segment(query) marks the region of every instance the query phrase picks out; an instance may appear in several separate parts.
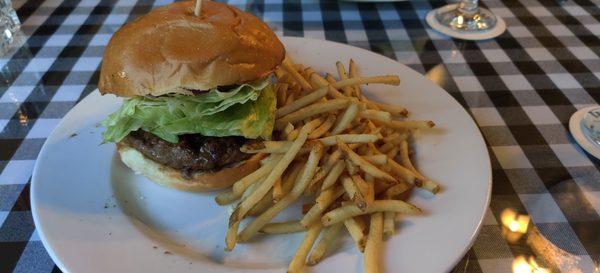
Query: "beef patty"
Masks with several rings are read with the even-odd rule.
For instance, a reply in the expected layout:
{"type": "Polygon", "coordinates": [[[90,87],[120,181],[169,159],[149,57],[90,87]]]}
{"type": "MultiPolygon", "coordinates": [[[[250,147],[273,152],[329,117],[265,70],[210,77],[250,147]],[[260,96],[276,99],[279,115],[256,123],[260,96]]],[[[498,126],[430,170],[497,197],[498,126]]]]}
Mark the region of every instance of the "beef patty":
{"type": "Polygon", "coordinates": [[[240,147],[249,140],[242,137],[233,136],[225,137],[213,137],[203,136],[199,134],[193,134],[179,135],[179,143],[171,143],[160,138],[153,134],[140,129],[129,134],[123,141],[129,146],[137,150],[147,157],[159,163],[181,171],[184,177],[191,178],[192,174],[197,171],[216,171],[227,165],[243,161],[252,155],[240,152],[240,147]]]}

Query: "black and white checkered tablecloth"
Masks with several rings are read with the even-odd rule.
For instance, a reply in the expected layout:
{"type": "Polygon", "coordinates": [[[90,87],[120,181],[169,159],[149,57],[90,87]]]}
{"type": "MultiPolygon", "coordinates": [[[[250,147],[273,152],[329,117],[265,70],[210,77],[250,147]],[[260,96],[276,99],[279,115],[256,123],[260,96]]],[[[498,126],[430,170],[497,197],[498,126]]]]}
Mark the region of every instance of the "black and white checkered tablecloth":
{"type": "MultiPolygon", "coordinates": [[[[468,42],[451,39],[428,28],[424,21],[425,14],[433,8],[447,3],[438,1],[419,1],[375,4],[365,3],[359,4],[333,1],[313,2],[261,0],[255,1],[236,1],[231,3],[262,18],[279,34],[332,40],[369,49],[397,60],[424,74],[432,75],[451,94],[472,114],[486,139],[493,165],[493,197],[482,229],[473,246],[456,267],[455,272],[510,272],[515,256],[540,254],[539,246],[527,241],[510,244],[502,237],[499,215],[507,206],[529,214],[539,232],[563,254],[570,262],[556,262],[555,266],[563,272],[597,272],[600,259],[600,163],[576,145],[568,132],[568,119],[577,109],[598,103],[600,96],[600,0],[538,1],[483,1],[491,10],[505,19],[508,31],[496,39],[480,42],[468,42]]],[[[118,1],[76,0],[58,1],[14,0],[14,5],[23,24],[25,44],[0,61],[0,272],[59,272],[44,249],[35,230],[30,210],[29,184],[36,157],[47,135],[76,103],[96,88],[103,49],[113,32],[126,22],[170,1],[128,0],[118,1]]]]}

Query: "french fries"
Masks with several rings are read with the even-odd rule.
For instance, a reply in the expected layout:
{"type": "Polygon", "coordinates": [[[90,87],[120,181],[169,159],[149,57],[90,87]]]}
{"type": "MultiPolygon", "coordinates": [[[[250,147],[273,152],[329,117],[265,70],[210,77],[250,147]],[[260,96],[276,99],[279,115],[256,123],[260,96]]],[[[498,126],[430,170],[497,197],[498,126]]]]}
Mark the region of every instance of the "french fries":
{"type": "Polygon", "coordinates": [[[344,224],[349,233],[354,241],[356,245],[358,250],[363,253],[365,247],[366,241],[366,237],[364,233],[363,229],[358,223],[355,218],[348,218],[343,221],[344,224]]]}
{"type": "Polygon", "coordinates": [[[343,161],[339,160],[335,164],[331,170],[327,175],[323,181],[323,183],[321,187],[322,192],[332,187],[338,180],[338,179],[344,170],[345,165],[343,161]]]}
{"type": "Polygon", "coordinates": [[[316,129],[310,134],[308,138],[311,139],[316,139],[324,135],[331,128],[332,128],[336,119],[336,115],[328,115],[327,119],[316,129]]]}
{"type": "Polygon", "coordinates": [[[361,118],[365,118],[368,119],[381,121],[386,122],[390,122],[392,121],[392,117],[391,113],[383,111],[367,109],[367,110],[362,111],[360,114],[361,118]]]}
{"type": "Polygon", "coordinates": [[[285,58],[283,62],[283,67],[300,85],[304,90],[305,91],[310,91],[313,87],[307,82],[305,78],[301,76],[294,66],[294,64],[288,59],[290,58],[285,58]]]}
{"type": "Polygon", "coordinates": [[[395,234],[395,222],[396,212],[387,211],[383,213],[384,220],[383,218],[383,235],[387,237],[390,237],[395,234]]]}
{"type": "Polygon", "coordinates": [[[377,212],[391,211],[406,214],[418,214],[422,211],[418,207],[400,200],[378,200],[372,202],[372,204],[363,209],[359,208],[358,205],[354,204],[347,205],[330,211],[324,215],[321,219],[324,226],[328,226],[345,220],[346,219],[357,216],[377,212]]]}
{"type": "Polygon", "coordinates": [[[282,174],[294,158],[308,137],[308,133],[312,130],[314,125],[308,124],[302,127],[298,137],[290,148],[278,162],[268,176],[252,194],[246,199],[241,202],[231,216],[230,223],[234,223],[240,221],[251,208],[267,193],[276,181],[282,174]]]}
{"type": "Polygon", "coordinates": [[[256,182],[260,179],[265,176],[275,168],[277,161],[281,159],[281,155],[272,155],[273,160],[270,161],[254,172],[238,181],[233,185],[231,192],[222,193],[216,196],[215,200],[219,205],[223,205],[228,204],[240,198],[245,190],[252,184],[256,182]]]}
{"type": "Polygon", "coordinates": [[[346,192],[346,193],[350,199],[354,202],[359,209],[363,210],[365,209],[367,204],[366,203],[365,198],[363,194],[358,188],[351,178],[347,176],[345,176],[341,178],[343,187],[346,192]]]}
{"type": "Polygon", "coordinates": [[[367,173],[371,175],[377,179],[380,179],[384,181],[394,182],[397,180],[389,174],[379,169],[375,166],[354,152],[339,138],[337,138],[338,148],[344,152],[345,156],[349,159],[355,164],[357,165],[367,173]]]}
{"type": "Polygon", "coordinates": [[[288,222],[269,223],[262,227],[260,230],[261,233],[270,234],[278,234],[293,233],[297,232],[306,231],[306,227],[302,226],[299,221],[286,221],[288,222]]]}
{"type": "Polygon", "coordinates": [[[340,109],[346,108],[350,101],[349,99],[335,99],[325,102],[320,102],[312,104],[289,114],[280,118],[275,121],[275,128],[279,130],[283,129],[287,123],[294,123],[303,119],[327,112],[340,109]]]}
{"type": "Polygon", "coordinates": [[[276,118],[278,118],[293,112],[302,108],[303,107],[308,105],[326,96],[328,91],[328,87],[323,87],[300,98],[292,102],[291,103],[280,108],[276,112],[276,118]]]}
{"type": "Polygon", "coordinates": [[[307,263],[310,265],[314,265],[321,261],[332,244],[335,239],[343,226],[343,223],[339,223],[334,225],[327,227],[323,233],[319,241],[315,247],[312,251],[308,259],[307,263]]]}
{"type": "Polygon", "coordinates": [[[316,199],[315,203],[300,221],[300,224],[305,227],[309,227],[314,221],[319,219],[322,214],[333,202],[345,192],[342,188],[329,188],[329,189],[322,191],[316,199]]]}
{"type": "Polygon", "coordinates": [[[372,214],[370,221],[370,225],[368,237],[365,248],[364,257],[364,273],[376,273],[380,272],[380,267],[378,261],[377,261],[380,256],[379,254],[381,247],[382,238],[383,222],[383,217],[381,212],[372,214]]]}
{"type": "Polygon", "coordinates": [[[373,134],[338,134],[340,135],[331,136],[318,139],[318,140],[326,146],[332,146],[337,144],[337,138],[341,139],[342,142],[347,143],[366,143],[375,142],[380,139],[380,136],[373,134]]]}
{"type": "Polygon", "coordinates": [[[275,86],[277,105],[273,135],[272,139],[248,143],[239,148],[243,152],[262,157],[260,168],[233,184],[231,189],[218,194],[215,199],[218,204],[223,205],[238,201],[229,219],[229,224],[225,237],[226,250],[231,251],[237,243],[247,242],[258,235],[269,235],[305,232],[303,239],[288,267],[288,272],[302,272],[306,264],[315,265],[327,256],[332,244],[340,234],[341,229],[346,229],[358,249],[364,255],[364,271],[371,273],[380,272],[379,260],[383,236],[388,237],[395,233],[396,219],[422,213],[419,208],[405,201],[413,188],[438,193],[440,186],[420,173],[411,161],[409,142],[414,131],[435,127],[434,122],[427,120],[406,120],[408,111],[403,107],[371,101],[361,94],[360,85],[375,84],[400,85],[400,79],[394,75],[374,76],[360,76],[355,62],[351,59],[347,71],[342,62],[335,62],[338,79],[328,73],[324,76],[313,69],[294,62],[287,56],[281,68],[275,71],[277,82],[275,86]],[[270,222],[299,199],[308,197],[311,201],[304,203],[300,219],[283,222],[270,222]],[[241,226],[242,219],[246,225],[241,226]]]}
{"type": "Polygon", "coordinates": [[[282,198],[282,199],[256,218],[256,219],[246,226],[239,236],[240,241],[246,241],[256,235],[260,229],[276,216],[280,212],[301,196],[308,185],[314,174],[323,152],[323,146],[316,145],[312,149],[307,162],[304,167],[300,176],[296,179],[294,187],[291,192],[291,193],[282,198]]]}
{"type": "Polygon", "coordinates": [[[321,231],[322,227],[321,223],[317,222],[311,226],[307,232],[301,244],[289,265],[287,272],[292,273],[301,272],[305,264],[306,259],[309,253],[309,252],[321,231]]]}
{"type": "MultiPolygon", "coordinates": [[[[348,75],[347,74],[344,66],[343,63],[338,61],[337,63],[336,61],[336,66],[338,73],[339,78],[342,80],[346,80],[348,79],[348,75]]],[[[342,87],[345,96],[352,96],[354,92],[353,87],[351,86],[344,86],[346,87],[342,87]]]]}
{"type": "Polygon", "coordinates": [[[424,177],[413,165],[410,160],[408,153],[408,145],[406,141],[402,141],[401,144],[400,148],[401,152],[401,160],[402,164],[414,173],[416,177],[423,181],[421,187],[433,193],[433,194],[437,194],[439,192],[440,188],[436,183],[424,177]]]}
{"type": "Polygon", "coordinates": [[[334,128],[332,131],[332,134],[336,135],[347,129],[350,125],[351,123],[356,117],[358,113],[358,104],[354,103],[351,103],[345,111],[338,119],[334,128]]]}
{"type": "Polygon", "coordinates": [[[389,157],[383,154],[379,154],[375,155],[363,156],[364,159],[375,165],[379,166],[384,165],[387,163],[388,158],[389,157]]]}

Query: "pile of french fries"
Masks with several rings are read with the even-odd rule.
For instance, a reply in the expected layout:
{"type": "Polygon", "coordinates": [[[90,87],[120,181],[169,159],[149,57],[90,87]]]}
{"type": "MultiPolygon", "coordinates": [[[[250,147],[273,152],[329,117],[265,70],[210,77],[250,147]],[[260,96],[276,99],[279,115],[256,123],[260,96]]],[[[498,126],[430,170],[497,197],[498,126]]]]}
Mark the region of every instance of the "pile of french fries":
{"type": "Polygon", "coordinates": [[[216,202],[221,205],[238,202],[229,220],[229,226],[226,235],[226,250],[231,251],[238,242],[247,242],[260,234],[280,234],[298,232],[306,232],[303,240],[288,267],[288,273],[300,272],[306,264],[315,265],[325,257],[341,230],[345,228],[364,257],[365,272],[380,272],[378,259],[383,237],[394,235],[397,216],[420,214],[422,210],[406,201],[414,187],[436,194],[441,189],[438,185],[420,173],[411,162],[409,141],[414,130],[432,128],[435,124],[431,121],[407,121],[408,112],[405,108],[371,101],[361,94],[360,85],[369,84],[399,85],[400,79],[396,76],[360,77],[354,60],[350,60],[348,72],[340,61],[336,63],[337,78],[331,75],[322,76],[310,67],[306,68],[287,57],[276,74],[277,109],[273,140],[243,145],[242,152],[262,155],[261,167],[249,175],[236,182],[231,189],[217,195],[216,202]],[[271,222],[277,215],[302,196],[312,197],[313,203],[303,205],[303,218],[295,221],[281,222],[271,222]],[[249,220],[240,232],[240,223],[245,219],[249,220]]]}

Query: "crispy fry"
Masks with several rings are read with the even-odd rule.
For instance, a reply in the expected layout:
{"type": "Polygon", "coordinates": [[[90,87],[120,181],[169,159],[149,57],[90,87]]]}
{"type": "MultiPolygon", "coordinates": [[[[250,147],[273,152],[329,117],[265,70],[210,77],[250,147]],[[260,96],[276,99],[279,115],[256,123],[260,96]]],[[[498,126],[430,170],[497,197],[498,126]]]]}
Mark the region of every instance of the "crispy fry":
{"type": "Polygon", "coordinates": [[[330,114],[322,124],[309,135],[308,139],[315,139],[319,138],[325,134],[328,130],[332,128],[336,119],[336,115],[330,114]]]}
{"type": "Polygon", "coordinates": [[[380,139],[380,136],[373,134],[338,134],[340,135],[336,135],[317,139],[321,142],[326,146],[332,146],[337,144],[336,138],[340,138],[342,142],[347,143],[364,143],[375,142],[380,139]]]}
{"type": "Polygon", "coordinates": [[[388,157],[388,161],[387,166],[389,166],[392,172],[402,179],[403,181],[420,186],[421,184],[421,180],[417,178],[415,174],[410,170],[402,166],[393,160],[389,158],[388,157]]]}
{"type": "Polygon", "coordinates": [[[336,89],[329,85],[328,90],[328,96],[329,96],[335,99],[343,99],[348,98],[345,96],[336,89]]]}
{"type": "Polygon", "coordinates": [[[350,149],[346,144],[341,141],[341,139],[338,139],[338,145],[339,149],[343,152],[345,156],[367,173],[368,173],[377,179],[379,179],[390,182],[395,182],[396,180],[395,178],[383,171],[379,169],[375,166],[361,157],[350,149]]]}
{"type": "Polygon", "coordinates": [[[285,58],[283,62],[283,67],[296,81],[301,86],[304,91],[309,91],[313,88],[312,87],[300,74],[294,67],[294,64],[287,58],[285,58]]]}
{"type": "Polygon", "coordinates": [[[311,225],[314,221],[318,220],[322,213],[339,197],[345,192],[343,188],[339,187],[337,188],[331,188],[322,191],[316,199],[315,203],[308,211],[301,220],[300,223],[302,226],[307,227],[311,225]]]}
{"type": "Polygon", "coordinates": [[[297,199],[304,192],[316,170],[319,161],[323,154],[323,146],[315,145],[311,151],[307,162],[300,175],[296,180],[293,188],[291,192],[260,215],[246,226],[239,236],[239,241],[246,241],[256,235],[260,229],[276,216],[280,212],[297,199]]]}
{"type": "MultiPolygon", "coordinates": [[[[264,154],[268,153],[272,154],[285,153],[292,145],[294,141],[264,141],[260,142],[255,142],[243,145],[240,150],[245,153],[257,153],[264,154]]],[[[339,135],[317,139],[317,141],[308,141],[303,145],[302,149],[309,148],[319,142],[326,146],[330,146],[337,145],[336,138],[340,138],[345,143],[363,143],[374,142],[378,140],[381,136],[369,134],[343,134],[339,135]]],[[[309,151],[304,152],[299,154],[304,154],[309,151]]]]}
{"type": "Polygon", "coordinates": [[[277,106],[280,107],[284,105],[286,101],[287,97],[287,94],[288,84],[284,83],[278,83],[276,87],[277,106]]]}
{"type": "Polygon", "coordinates": [[[240,151],[247,153],[282,153],[286,151],[290,148],[293,143],[292,141],[265,141],[261,142],[254,142],[242,145],[240,151]]]}
{"type": "Polygon", "coordinates": [[[276,69],[275,69],[274,73],[279,82],[280,82],[281,77],[287,73],[280,67],[276,69]]]}
{"type": "Polygon", "coordinates": [[[350,78],[346,80],[341,80],[331,86],[337,89],[342,87],[360,84],[365,84],[378,83],[383,84],[396,85],[396,86],[400,84],[400,80],[398,76],[392,75],[388,75],[384,76],[364,77],[358,77],[350,78]]]}
{"type": "Polygon", "coordinates": [[[275,203],[279,201],[282,197],[284,193],[283,191],[282,184],[282,180],[280,177],[279,180],[278,178],[273,186],[272,193],[272,198],[275,203]]]}
{"type": "Polygon", "coordinates": [[[369,109],[365,110],[360,113],[360,117],[373,120],[377,120],[387,122],[391,121],[391,114],[388,112],[376,110],[372,110],[369,109]]]}
{"type": "Polygon", "coordinates": [[[382,110],[388,112],[394,116],[398,116],[405,117],[408,115],[408,111],[404,108],[399,106],[392,105],[380,103],[365,99],[361,100],[364,101],[369,109],[378,110],[382,110]]]}
{"type": "Polygon", "coordinates": [[[240,199],[230,217],[225,240],[227,252],[233,249],[237,242],[246,242],[258,234],[277,234],[307,231],[305,236],[288,268],[288,272],[301,272],[306,263],[314,265],[323,259],[343,225],[349,232],[359,251],[364,252],[364,268],[367,273],[379,272],[378,258],[383,236],[389,237],[395,233],[395,222],[397,214],[416,214],[422,211],[406,201],[413,187],[420,187],[436,194],[439,190],[439,186],[421,174],[410,161],[408,141],[415,129],[431,128],[436,124],[427,120],[394,120],[393,117],[404,117],[409,113],[405,108],[372,101],[361,94],[360,85],[372,83],[399,85],[400,79],[396,76],[383,76],[361,77],[355,62],[351,59],[348,68],[341,62],[336,62],[337,78],[329,74],[318,74],[313,68],[294,63],[287,55],[282,66],[274,71],[277,81],[274,86],[277,99],[274,130],[272,139],[245,144],[240,151],[262,157],[260,168],[235,183],[230,191],[221,192],[215,199],[220,204],[227,204],[240,199]],[[303,201],[301,220],[269,223],[288,206],[303,196],[315,201],[303,201]],[[248,216],[256,216],[238,233],[240,222],[248,216]],[[317,244],[316,240],[322,230],[322,235],[317,244]]]}
{"type": "Polygon", "coordinates": [[[399,151],[399,150],[398,146],[393,147],[387,154],[386,154],[388,158],[395,158],[399,151]]]}
{"type": "Polygon", "coordinates": [[[388,157],[386,155],[382,154],[376,154],[378,155],[363,156],[364,159],[375,165],[381,166],[379,165],[385,165],[387,162],[388,157]]]}
{"type": "Polygon", "coordinates": [[[330,249],[333,242],[338,235],[340,231],[343,226],[343,223],[339,223],[328,227],[323,231],[323,234],[309,256],[307,263],[310,265],[314,265],[321,261],[325,255],[328,250],[330,249]]]}
{"type": "Polygon", "coordinates": [[[344,224],[349,233],[354,241],[356,245],[358,250],[363,253],[366,242],[366,237],[363,230],[359,224],[357,222],[355,218],[348,218],[343,221],[344,224]]]}
{"type": "Polygon", "coordinates": [[[313,82],[311,79],[312,74],[316,73],[316,72],[313,68],[309,67],[304,70],[304,75],[303,75],[308,82],[310,83],[313,88],[314,89],[318,89],[320,86],[314,83],[313,82]]]}
{"type": "Polygon", "coordinates": [[[324,226],[328,226],[343,221],[348,218],[371,213],[377,212],[392,211],[405,214],[417,214],[421,212],[421,209],[409,203],[399,200],[377,200],[363,210],[362,210],[355,204],[346,205],[330,211],[324,215],[321,219],[324,226]]]}
{"type": "Polygon", "coordinates": [[[336,123],[332,132],[333,135],[336,135],[347,129],[358,114],[358,105],[355,103],[351,103],[346,109],[342,115],[337,118],[336,123]]]}
{"type": "Polygon", "coordinates": [[[371,204],[372,204],[373,200],[374,202],[375,196],[373,183],[369,183],[364,180],[360,175],[352,175],[351,178],[354,183],[356,187],[361,193],[367,206],[371,204]]]}
{"type": "Polygon", "coordinates": [[[356,205],[356,206],[362,210],[364,210],[365,209],[367,205],[364,197],[362,193],[358,188],[351,178],[347,176],[342,176],[341,179],[343,187],[350,198],[356,205]]]}
{"type": "Polygon", "coordinates": [[[397,145],[392,142],[388,142],[383,145],[379,147],[378,151],[381,153],[387,154],[390,151],[397,145]]]}
{"type": "Polygon", "coordinates": [[[338,180],[338,179],[344,170],[345,165],[343,161],[339,160],[335,164],[325,178],[321,187],[321,191],[322,191],[326,190],[335,185],[335,184],[338,180]]]}
{"type": "Polygon", "coordinates": [[[421,187],[433,193],[433,194],[437,194],[440,189],[439,185],[423,176],[414,166],[410,160],[408,152],[408,144],[405,140],[401,142],[400,155],[401,161],[404,166],[413,172],[416,177],[423,181],[421,187]]]}
{"type": "Polygon", "coordinates": [[[328,91],[328,87],[324,87],[317,90],[297,99],[291,103],[284,106],[278,109],[275,114],[277,118],[279,118],[293,112],[298,110],[326,96],[328,91]]]}
{"type": "Polygon", "coordinates": [[[283,129],[287,123],[293,123],[316,115],[334,110],[346,108],[350,101],[349,99],[336,99],[325,102],[320,102],[312,104],[301,109],[297,111],[291,113],[276,120],[275,125],[275,129],[279,130],[283,129]]]}
{"type": "MultiPolygon", "coordinates": [[[[314,84],[320,88],[329,85],[329,84],[330,83],[317,73],[314,73],[310,75],[310,79],[314,84]]],[[[342,96],[344,97],[343,94],[342,96]]]]}
{"type": "Polygon", "coordinates": [[[293,130],[287,135],[287,140],[292,141],[296,140],[296,138],[297,138],[300,131],[299,128],[297,128],[293,130]]]}
{"type": "Polygon", "coordinates": [[[345,96],[336,89],[330,86],[330,83],[324,78],[317,73],[312,73],[310,79],[312,83],[320,87],[329,86],[328,91],[328,96],[332,98],[339,99],[348,98],[345,96]]]}
{"type": "Polygon", "coordinates": [[[365,248],[364,257],[364,273],[380,273],[380,267],[378,261],[380,254],[382,239],[383,220],[383,216],[381,212],[379,212],[371,215],[370,225],[368,237],[365,248]]]}
{"type": "MultiPolygon", "coordinates": [[[[329,84],[335,84],[337,81],[335,79],[331,74],[327,73],[325,78],[329,84]]],[[[338,87],[337,89],[341,88],[342,87],[338,87]]]]}
{"type": "Polygon", "coordinates": [[[392,199],[410,189],[410,188],[407,184],[403,183],[400,183],[388,188],[385,192],[384,195],[386,199],[392,199]]]}
{"type": "Polygon", "coordinates": [[[440,186],[434,182],[430,180],[424,180],[421,186],[421,188],[422,188],[434,194],[437,194],[440,190],[440,186]]]}
{"type": "Polygon", "coordinates": [[[240,198],[245,190],[252,184],[264,177],[275,168],[276,163],[281,157],[281,155],[272,155],[268,157],[274,159],[249,175],[241,179],[234,184],[231,192],[220,193],[215,197],[215,201],[220,205],[228,204],[240,198]]]}
{"type": "Polygon", "coordinates": [[[386,136],[382,139],[384,143],[395,143],[396,139],[397,139],[401,136],[400,133],[396,132],[395,132],[391,134],[386,136]]]}
{"type": "Polygon", "coordinates": [[[394,212],[387,211],[383,213],[384,220],[383,218],[383,233],[386,237],[390,237],[394,235],[395,233],[395,221],[396,213],[394,212]]]}
{"type": "Polygon", "coordinates": [[[275,182],[282,174],[294,158],[308,137],[308,133],[314,129],[314,124],[310,123],[303,126],[298,137],[288,151],[284,155],[265,179],[255,191],[246,199],[239,204],[234,212],[231,216],[230,223],[240,221],[246,214],[270,189],[275,182]]]}
{"type": "Polygon", "coordinates": [[[293,233],[297,232],[306,231],[305,227],[301,225],[299,221],[286,221],[288,222],[283,222],[269,223],[264,226],[260,229],[260,233],[271,234],[278,234],[293,233]]]}
{"type": "Polygon", "coordinates": [[[317,172],[317,173],[311,182],[311,186],[319,182],[323,179],[324,179],[336,162],[340,159],[342,154],[340,150],[336,149],[329,155],[320,171],[317,172]]]}
{"type": "Polygon", "coordinates": [[[237,242],[237,230],[238,232],[240,222],[238,221],[236,222],[235,222],[231,225],[230,226],[227,231],[225,241],[226,246],[225,250],[227,251],[231,251],[234,247],[237,242]]]}
{"type": "Polygon", "coordinates": [[[395,129],[427,129],[431,128],[435,126],[434,122],[429,120],[413,121],[398,121],[396,120],[387,122],[378,120],[373,120],[374,123],[378,125],[382,125],[395,129]]]}
{"type": "Polygon", "coordinates": [[[281,137],[287,139],[287,138],[290,134],[295,128],[294,128],[293,124],[289,123],[287,123],[281,135],[281,137]]]}
{"type": "Polygon", "coordinates": [[[352,175],[356,175],[354,174],[358,173],[358,167],[351,161],[347,159],[344,160],[344,161],[348,174],[352,175]]]}
{"type": "Polygon", "coordinates": [[[297,273],[301,272],[305,264],[308,255],[313,245],[321,231],[322,227],[321,223],[315,222],[309,229],[306,234],[302,242],[291,261],[288,267],[287,273],[297,273]]]}
{"type": "MultiPolygon", "coordinates": [[[[348,75],[347,74],[344,66],[343,63],[342,63],[338,61],[336,64],[337,69],[340,80],[344,80],[348,79],[348,75]]],[[[342,87],[345,96],[352,96],[353,94],[353,88],[350,86],[344,86],[346,87],[342,87]]]]}
{"type": "Polygon", "coordinates": [[[247,214],[249,216],[255,216],[259,215],[265,211],[270,207],[271,207],[274,202],[273,197],[272,199],[273,193],[273,189],[270,189],[268,193],[259,200],[259,202],[250,209],[247,214]]]}
{"type": "MultiPolygon", "coordinates": [[[[350,59],[349,64],[349,77],[352,78],[358,77],[358,69],[353,59],[350,59]]],[[[359,85],[353,85],[352,87],[354,90],[354,96],[358,97],[362,97],[360,87],[359,85]]]]}

